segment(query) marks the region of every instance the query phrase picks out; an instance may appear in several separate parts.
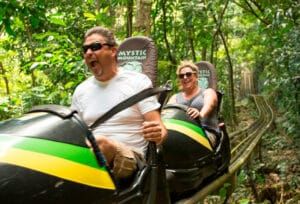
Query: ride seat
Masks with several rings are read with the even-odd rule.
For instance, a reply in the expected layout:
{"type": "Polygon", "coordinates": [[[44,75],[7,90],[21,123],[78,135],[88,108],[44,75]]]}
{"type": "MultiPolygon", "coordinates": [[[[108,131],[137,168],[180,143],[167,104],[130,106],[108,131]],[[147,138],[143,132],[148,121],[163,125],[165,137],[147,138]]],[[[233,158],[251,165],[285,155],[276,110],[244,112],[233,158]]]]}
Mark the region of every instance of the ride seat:
{"type": "Polygon", "coordinates": [[[211,88],[215,90],[217,94],[218,101],[217,108],[217,112],[219,113],[221,105],[223,95],[219,90],[218,92],[217,83],[217,74],[214,65],[207,61],[201,61],[197,63],[195,63],[197,66],[199,71],[198,78],[198,85],[202,88],[206,89],[207,88],[211,88]]]}
{"type": "MultiPolygon", "coordinates": [[[[117,55],[117,59],[119,67],[126,70],[135,71],[142,73],[148,76],[152,82],[153,87],[157,86],[156,85],[157,65],[157,49],[153,40],[147,37],[141,36],[137,36],[128,38],[120,44],[117,55]]],[[[151,183],[157,181],[157,165],[158,167],[157,149],[155,143],[149,142],[148,148],[146,156],[146,164],[141,166],[139,170],[134,174],[132,178],[128,181],[123,182],[121,189],[125,190],[120,193],[121,197],[128,197],[128,195],[133,193],[137,195],[143,192],[147,192],[150,194],[156,194],[157,183],[151,183]]],[[[158,100],[162,105],[165,101],[166,97],[164,93],[162,93],[158,98],[158,100]]],[[[155,198],[155,196],[148,196],[151,198],[155,198]]]]}
{"type": "Polygon", "coordinates": [[[118,51],[117,57],[118,65],[123,69],[127,69],[139,72],[144,74],[148,76],[152,82],[154,87],[156,83],[157,65],[157,49],[155,45],[153,40],[147,37],[141,36],[133,37],[128,38],[120,44],[118,51]]]}
{"type": "MultiPolygon", "coordinates": [[[[157,69],[157,62],[158,58],[157,53],[157,49],[153,40],[150,38],[143,36],[137,36],[128,38],[120,44],[118,51],[117,58],[118,64],[120,67],[122,69],[140,72],[148,76],[152,82],[153,87],[156,87],[157,69]]],[[[163,93],[158,95],[158,100],[162,107],[164,103],[165,104],[167,97],[165,93],[163,93]]],[[[171,88],[169,81],[163,86],[170,90],[171,90],[172,86],[171,88]]]]}
{"type": "Polygon", "coordinates": [[[207,61],[201,61],[197,63],[195,63],[197,66],[199,71],[198,78],[198,83],[201,88],[212,88],[217,91],[217,76],[216,71],[214,65],[207,61]]]}
{"type": "MultiPolygon", "coordinates": [[[[201,61],[195,64],[197,65],[199,70],[198,81],[199,86],[203,88],[211,88],[215,90],[217,94],[217,100],[218,98],[217,107],[217,111],[219,123],[218,125],[221,132],[220,138],[217,138],[219,144],[223,143],[227,145],[224,152],[229,151],[230,147],[228,139],[228,134],[227,132],[225,123],[223,121],[220,116],[220,111],[222,103],[222,99],[224,94],[218,90],[217,82],[217,74],[214,65],[207,61],[201,61]],[[227,140],[224,143],[223,140],[227,140]]],[[[226,165],[225,166],[229,164],[230,157],[228,157],[224,163],[224,161],[222,162],[226,165]]],[[[216,145],[218,146],[217,147],[215,151],[217,152],[221,151],[221,146],[216,145]]],[[[221,170],[224,167],[222,166],[221,170]]]]}

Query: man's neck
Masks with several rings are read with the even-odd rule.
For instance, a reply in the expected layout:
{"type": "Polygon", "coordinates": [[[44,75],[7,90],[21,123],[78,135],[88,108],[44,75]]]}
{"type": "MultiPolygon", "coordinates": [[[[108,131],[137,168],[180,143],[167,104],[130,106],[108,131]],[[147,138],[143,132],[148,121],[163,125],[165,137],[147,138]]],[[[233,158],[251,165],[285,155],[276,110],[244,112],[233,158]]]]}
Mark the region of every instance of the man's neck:
{"type": "Polygon", "coordinates": [[[106,73],[98,78],[96,78],[98,81],[105,82],[110,80],[116,76],[118,72],[118,68],[116,64],[115,64],[108,70],[110,71],[106,73]]]}

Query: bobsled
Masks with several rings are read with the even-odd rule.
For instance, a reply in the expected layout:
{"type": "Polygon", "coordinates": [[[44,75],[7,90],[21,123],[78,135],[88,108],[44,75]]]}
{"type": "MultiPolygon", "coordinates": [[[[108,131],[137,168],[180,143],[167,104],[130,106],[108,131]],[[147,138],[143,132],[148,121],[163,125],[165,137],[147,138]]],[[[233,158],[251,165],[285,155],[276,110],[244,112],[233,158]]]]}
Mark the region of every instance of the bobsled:
{"type": "MultiPolygon", "coordinates": [[[[164,142],[162,154],[165,163],[166,175],[169,189],[169,193],[174,196],[175,200],[194,193],[205,184],[224,173],[227,172],[230,161],[230,143],[224,122],[220,122],[218,130],[212,130],[208,127],[202,125],[199,119],[192,119],[186,114],[188,106],[179,104],[167,104],[162,111],[162,116],[164,123],[168,130],[168,139],[164,142]],[[213,147],[206,134],[206,130],[213,132],[216,136],[217,142],[216,146],[213,147]]],[[[212,88],[217,92],[218,102],[215,112],[219,113],[223,94],[217,90],[217,78],[214,66],[205,60],[200,62],[196,63],[199,72],[198,77],[198,83],[201,88],[212,88]]]]}
{"type": "MultiPolygon", "coordinates": [[[[194,192],[201,188],[204,183],[225,172],[228,167],[230,158],[230,150],[228,136],[225,128],[220,128],[217,147],[212,148],[204,130],[199,121],[191,120],[186,114],[186,107],[176,104],[164,105],[170,86],[160,88],[145,90],[130,98],[125,102],[118,105],[99,118],[94,125],[107,120],[119,111],[146,97],[159,93],[159,100],[162,105],[162,118],[168,130],[168,138],[162,146],[156,147],[154,143],[149,143],[145,164],[139,167],[138,171],[130,178],[122,180],[117,180],[112,171],[105,163],[105,159],[95,143],[91,125],[87,126],[78,115],[78,114],[67,107],[58,105],[44,105],[33,107],[29,112],[18,118],[14,118],[0,122],[0,203],[172,203],[188,192],[194,192]],[[90,141],[92,148],[87,146],[86,140],[90,141]]],[[[129,62],[132,66],[128,66],[149,75],[151,80],[155,83],[155,70],[157,62],[157,52],[152,40],[145,37],[133,37],[126,40],[120,45],[118,59],[120,67],[125,69],[129,62]]]]}
{"type": "Polygon", "coordinates": [[[230,160],[230,149],[228,136],[224,126],[220,128],[220,132],[214,132],[217,136],[217,144],[214,148],[206,134],[206,127],[202,126],[200,121],[191,119],[186,113],[188,107],[180,104],[169,104],[171,105],[166,105],[162,111],[162,116],[165,125],[168,130],[168,137],[163,145],[162,151],[163,159],[169,191],[172,200],[177,200],[182,198],[186,198],[187,195],[191,195],[197,191],[203,186],[210,181],[226,172],[228,168],[230,160]]]}

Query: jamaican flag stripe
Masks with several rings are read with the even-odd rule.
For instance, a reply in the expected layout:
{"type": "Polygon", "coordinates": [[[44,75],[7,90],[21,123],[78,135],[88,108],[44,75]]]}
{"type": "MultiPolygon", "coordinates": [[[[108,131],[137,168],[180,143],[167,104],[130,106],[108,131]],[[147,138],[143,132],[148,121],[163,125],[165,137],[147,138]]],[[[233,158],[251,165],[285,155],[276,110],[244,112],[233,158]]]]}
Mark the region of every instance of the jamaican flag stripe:
{"type": "MultiPolygon", "coordinates": [[[[50,155],[62,158],[69,160],[96,168],[100,168],[97,163],[97,162],[93,154],[89,148],[82,147],[74,145],[53,141],[42,139],[27,137],[14,136],[10,135],[9,136],[0,134],[0,152],[2,148],[3,149],[13,147],[19,149],[26,150],[39,153],[50,155]]],[[[101,168],[103,171],[107,171],[103,168],[101,168]]]]}
{"type": "Polygon", "coordinates": [[[211,146],[209,142],[202,129],[199,127],[190,123],[184,121],[173,119],[164,119],[164,121],[163,121],[167,129],[176,131],[188,136],[189,137],[196,141],[211,151],[213,151],[211,146]]]}
{"type": "Polygon", "coordinates": [[[25,150],[13,148],[9,148],[3,153],[0,152],[0,162],[7,163],[27,168],[47,174],[51,175],[71,181],[98,188],[103,188],[108,189],[115,190],[115,186],[108,172],[85,165],[75,162],[54,156],[36,152],[25,150]]]}

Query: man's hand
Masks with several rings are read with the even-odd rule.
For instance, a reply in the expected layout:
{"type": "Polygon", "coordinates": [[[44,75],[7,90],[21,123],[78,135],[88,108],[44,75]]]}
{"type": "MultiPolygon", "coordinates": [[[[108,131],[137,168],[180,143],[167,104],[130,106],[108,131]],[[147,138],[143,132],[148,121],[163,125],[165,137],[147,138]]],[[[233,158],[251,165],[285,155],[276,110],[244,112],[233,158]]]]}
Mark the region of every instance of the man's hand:
{"type": "Polygon", "coordinates": [[[159,121],[145,121],[143,124],[143,133],[144,137],[146,140],[156,142],[154,143],[158,144],[162,143],[163,140],[166,135],[166,132],[164,127],[162,127],[159,121]]]}

